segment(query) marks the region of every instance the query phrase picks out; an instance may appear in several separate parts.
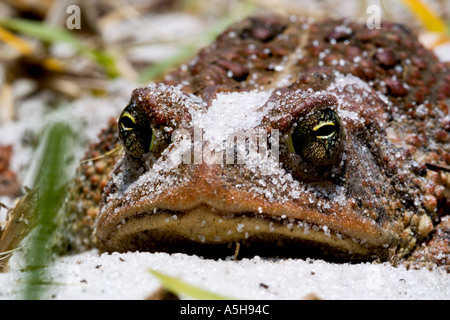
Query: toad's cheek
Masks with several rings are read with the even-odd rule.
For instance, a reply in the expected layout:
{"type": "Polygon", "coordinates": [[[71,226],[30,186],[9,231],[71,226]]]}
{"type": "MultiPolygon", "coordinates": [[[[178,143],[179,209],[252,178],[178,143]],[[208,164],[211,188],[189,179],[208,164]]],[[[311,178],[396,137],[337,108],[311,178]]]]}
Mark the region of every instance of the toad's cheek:
{"type": "Polygon", "coordinates": [[[284,247],[289,248],[288,256],[302,256],[305,250],[318,252],[335,256],[343,256],[347,259],[387,259],[390,247],[407,247],[412,238],[409,234],[404,232],[403,225],[389,222],[376,221],[368,215],[362,216],[358,210],[353,209],[349,202],[341,203],[333,202],[326,206],[327,210],[318,211],[310,202],[311,195],[304,191],[296,200],[274,202],[254,193],[241,190],[212,188],[213,192],[206,192],[204,188],[180,187],[168,193],[162,194],[155,198],[141,197],[130,206],[125,197],[113,197],[107,201],[97,221],[95,234],[100,248],[106,251],[127,251],[131,250],[160,251],[204,252],[207,248],[213,252],[218,248],[234,242],[238,242],[249,248],[257,248],[256,253],[262,255],[266,254],[265,249],[274,247],[281,252],[284,247]]]}

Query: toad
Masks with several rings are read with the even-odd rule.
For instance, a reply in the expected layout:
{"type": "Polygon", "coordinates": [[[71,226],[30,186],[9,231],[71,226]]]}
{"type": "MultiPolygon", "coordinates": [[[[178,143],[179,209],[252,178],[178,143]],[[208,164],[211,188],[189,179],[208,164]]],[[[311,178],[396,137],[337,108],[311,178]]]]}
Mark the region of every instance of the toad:
{"type": "Polygon", "coordinates": [[[90,147],[86,157],[93,160],[81,164],[71,207],[73,218],[71,247],[86,248],[95,245],[105,251],[141,250],[198,253],[226,256],[237,244],[241,254],[306,256],[311,254],[346,260],[389,260],[407,259],[444,265],[450,265],[449,212],[450,118],[449,114],[450,80],[449,66],[442,63],[418,42],[416,36],[408,27],[387,21],[378,29],[372,29],[347,19],[315,21],[298,17],[260,16],[247,18],[232,25],[188,63],[182,65],[160,82],[136,89],[118,119],[100,134],[100,141],[90,147]]]}

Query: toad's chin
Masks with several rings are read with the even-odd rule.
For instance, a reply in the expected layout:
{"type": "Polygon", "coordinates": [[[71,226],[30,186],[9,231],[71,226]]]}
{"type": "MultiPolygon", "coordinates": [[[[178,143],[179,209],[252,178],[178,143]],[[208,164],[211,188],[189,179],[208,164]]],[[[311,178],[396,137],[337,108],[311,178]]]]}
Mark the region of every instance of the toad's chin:
{"type": "Polygon", "coordinates": [[[210,257],[226,257],[234,254],[235,245],[239,245],[239,257],[256,255],[265,256],[304,257],[308,256],[350,260],[388,259],[389,250],[394,244],[394,238],[381,234],[378,228],[354,223],[351,232],[346,233],[342,228],[338,230],[324,224],[325,215],[315,212],[310,212],[307,219],[289,218],[289,215],[276,216],[263,212],[229,212],[221,211],[205,204],[201,204],[185,211],[178,211],[154,208],[136,213],[127,212],[127,208],[116,210],[112,216],[103,211],[102,218],[97,221],[95,236],[99,247],[106,251],[147,251],[182,252],[210,257]]]}

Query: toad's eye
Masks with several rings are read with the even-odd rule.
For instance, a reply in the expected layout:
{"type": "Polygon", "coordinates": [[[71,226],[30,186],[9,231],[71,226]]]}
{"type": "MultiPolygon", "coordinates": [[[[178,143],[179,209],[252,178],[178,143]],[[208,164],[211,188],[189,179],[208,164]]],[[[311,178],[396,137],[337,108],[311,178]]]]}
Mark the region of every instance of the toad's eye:
{"type": "Polygon", "coordinates": [[[127,152],[134,158],[141,158],[143,154],[147,153],[152,149],[153,135],[153,131],[150,123],[144,111],[133,103],[130,103],[123,111],[119,119],[118,126],[120,139],[127,152]]]}
{"type": "Polygon", "coordinates": [[[336,113],[330,109],[325,109],[312,114],[298,122],[296,127],[292,131],[290,139],[292,151],[301,156],[304,161],[309,162],[315,165],[324,166],[330,165],[336,163],[339,159],[340,152],[342,151],[344,138],[344,132],[341,121],[336,113]]]}

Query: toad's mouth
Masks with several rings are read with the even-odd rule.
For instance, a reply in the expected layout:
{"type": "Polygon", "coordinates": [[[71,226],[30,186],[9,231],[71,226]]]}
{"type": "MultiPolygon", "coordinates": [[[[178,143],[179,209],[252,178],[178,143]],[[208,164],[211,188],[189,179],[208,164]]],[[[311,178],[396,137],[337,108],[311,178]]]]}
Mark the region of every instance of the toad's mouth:
{"type": "Polygon", "coordinates": [[[226,257],[234,254],[234,246],[238,244],[240,249],[239,257],[256,255],[265,256],[304,257],[308,256],[342,258],[351,260],[386,259],[392,243],[375,229],[355,230],[348,232],[327,226],[314,219],[304,220],[293,218],[289,218],[285,215],[275,216],[262,212],[222,212],[206,205],[201,205],[186,211],[177,211],[158,209],[152,209],[139,213],[127,214],[122,212],[115,221],[98,221],[95,234],[99,247],[106,251],[147,251],[182,252],[211,257],[226,257]]]}

